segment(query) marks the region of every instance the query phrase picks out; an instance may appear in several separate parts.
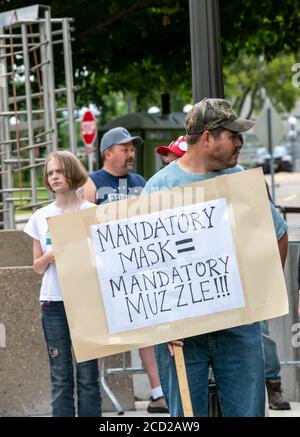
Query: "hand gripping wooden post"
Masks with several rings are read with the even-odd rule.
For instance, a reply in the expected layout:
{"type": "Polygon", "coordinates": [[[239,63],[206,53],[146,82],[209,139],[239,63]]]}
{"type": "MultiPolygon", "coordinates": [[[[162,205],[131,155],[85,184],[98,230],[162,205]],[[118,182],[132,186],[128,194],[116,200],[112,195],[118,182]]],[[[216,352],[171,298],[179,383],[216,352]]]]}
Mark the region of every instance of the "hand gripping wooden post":
{"type": "Polygon", "coordinates": [[[183,350],[184,349],[180,346],[173,345],[174,355],[175,361],[178,380],[182,404],[183,407],[184,417],[193,417],[193,412],[188,383],[185,364],[183,350]]]}

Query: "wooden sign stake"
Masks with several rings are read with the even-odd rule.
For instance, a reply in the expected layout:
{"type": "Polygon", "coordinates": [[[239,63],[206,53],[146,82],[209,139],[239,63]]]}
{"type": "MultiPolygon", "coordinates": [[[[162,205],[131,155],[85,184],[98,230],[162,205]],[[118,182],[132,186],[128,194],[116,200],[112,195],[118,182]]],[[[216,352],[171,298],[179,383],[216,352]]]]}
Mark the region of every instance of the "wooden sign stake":
{"type": "Polygon", "coordinates": [[[176,366],[178,381],[182,404],[183,407],[184,417],[193,417],[193,412],[188,383],[185,364],[183,350],[184,349],[180,346],[173,345],[175,362],[176,366]]]}

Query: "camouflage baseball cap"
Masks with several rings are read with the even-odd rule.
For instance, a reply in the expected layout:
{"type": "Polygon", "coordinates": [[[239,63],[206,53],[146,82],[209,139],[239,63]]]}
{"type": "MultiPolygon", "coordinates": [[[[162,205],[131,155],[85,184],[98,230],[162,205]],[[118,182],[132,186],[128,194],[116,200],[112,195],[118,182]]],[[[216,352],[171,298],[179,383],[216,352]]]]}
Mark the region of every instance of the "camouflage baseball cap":
{"type": "Polygon", "coordinates": [[[186,116],[185,123],[186,130],[188,135],[199,134],[207,130],[211,130],[220,127],[222,127],[235,132],[243,132],[252,128],[255,123],[254,121],[238,117],[230,105],[226,100],[217,98],[203,98],[200,102],[196,103],[186,116]]]}

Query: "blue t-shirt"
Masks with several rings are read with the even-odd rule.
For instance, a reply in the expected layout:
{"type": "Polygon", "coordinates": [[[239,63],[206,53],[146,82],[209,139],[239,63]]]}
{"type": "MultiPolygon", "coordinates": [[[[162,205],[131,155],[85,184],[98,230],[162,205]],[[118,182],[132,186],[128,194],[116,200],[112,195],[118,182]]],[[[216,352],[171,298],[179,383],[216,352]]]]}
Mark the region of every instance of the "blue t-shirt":
{"type": "MultiPolygon", "coordinates": [[[[178,186],[185,185],[228,174],[244,171],[242,167],[238,165],[234,167],[204,174],[190,173],[179,166],[175,160],[167,166],[154,175],[147,183],[142,193],[143,194],[159,191],[163,189],[169,189],[178,186]]],[[[270,201],[270,204],[277,240],[281,238],[287,230],[287,224],[280,215],[272,203],[270,201]]]]}
{"type": "Polygon", "coordinates": [[[96,202],[98,205],[104,202],[110,202],[125,199],[125,198],[138,196],[141,192],[146,182],[144,178],[140,175],[136,173],[128,173],[127,175],[119,177],[112,175],[105,170],[101,169],[90,174],[90,177],[94,183],[96,187],[97,191],[96,198],[96,202]]]}

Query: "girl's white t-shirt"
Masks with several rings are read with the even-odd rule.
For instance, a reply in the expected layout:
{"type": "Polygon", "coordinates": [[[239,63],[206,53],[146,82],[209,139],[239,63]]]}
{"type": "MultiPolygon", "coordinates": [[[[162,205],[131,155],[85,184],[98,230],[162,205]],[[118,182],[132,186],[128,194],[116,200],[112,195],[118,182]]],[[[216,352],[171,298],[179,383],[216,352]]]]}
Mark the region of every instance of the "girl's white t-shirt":
{"type": "MultiPolygon", "coordinates": [[[[52,244],[47,223],[47,218],[63,214],[63,211],[55,205],[55,202],[52,203],[38,210],[31,216],[24,229],[25,234],[26,233],[34,239],[39,241],[41,245],[43,253],[52,250],[52,244]]],[[[39,301],[61,301],[63,300],[58,278],[56,266],[55,263],[49,265],[43,275],[40,293],[39,301]]],[[[79,210],[97,206],[95,204],[85,201],[80,205],[79,210]]]]}

